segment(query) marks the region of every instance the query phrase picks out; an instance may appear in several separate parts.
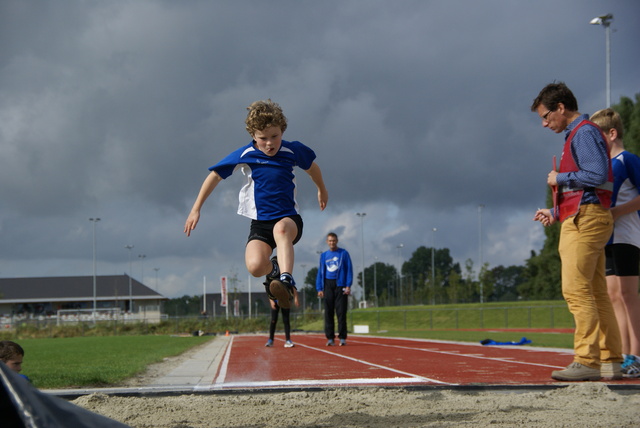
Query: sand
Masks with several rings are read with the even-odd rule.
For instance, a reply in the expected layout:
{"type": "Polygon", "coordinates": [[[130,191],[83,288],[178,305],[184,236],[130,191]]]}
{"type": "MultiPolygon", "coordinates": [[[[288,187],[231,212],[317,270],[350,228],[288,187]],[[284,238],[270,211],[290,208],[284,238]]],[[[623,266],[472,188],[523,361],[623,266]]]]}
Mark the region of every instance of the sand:
{"type": "MultiPolygon", "coordinates": [[[[118,397],[97,393],[77,398],[72,403],[134,427],[174,428],[219,427],[456,427],[464,426],[483,427],[510,427],[521,426],[544,427],[640,427],[640,392],[625,393],[611,391],[604,383],[596,382],[571,383],[566,387],[542,392],[492,391],[473,392],[443,389],[420,390],[397,388],[364,387],[360,388],[328,388],[292,392],[208,393],[158,397],[118,397]]],[[[181,362],[184,355],[153,366],[143,375],[128,381],[125,386],[145,385],[181,362]]]]}

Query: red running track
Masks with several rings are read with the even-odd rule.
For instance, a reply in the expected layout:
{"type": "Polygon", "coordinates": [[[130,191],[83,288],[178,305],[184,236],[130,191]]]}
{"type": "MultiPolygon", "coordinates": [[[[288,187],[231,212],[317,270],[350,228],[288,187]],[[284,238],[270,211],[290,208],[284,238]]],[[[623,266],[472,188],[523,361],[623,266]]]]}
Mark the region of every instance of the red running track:
{"type": "MultiPolygon", "coordinates": [[[[560,383],[550,378],[551,371],[563,368],[572,362],[572,351],[528,346],[484,346],[480,344],[415,339],[362,336],[350,336],[346,347],[326,347],[324,336],[319,334],[294,335],[295,348],[284,348],[284,339],[276,337],[273,348],[264,347],[267,337],[256,335],[240,335],[231,337],[211,389],[244,388],[301,387],[319,386],[392,385],[450,386],[457,385],[551,385],[560,383]]],[[[624,379],[619,381],[607,381],[613,385],[640,385],[640,379],[624,379]]]]}

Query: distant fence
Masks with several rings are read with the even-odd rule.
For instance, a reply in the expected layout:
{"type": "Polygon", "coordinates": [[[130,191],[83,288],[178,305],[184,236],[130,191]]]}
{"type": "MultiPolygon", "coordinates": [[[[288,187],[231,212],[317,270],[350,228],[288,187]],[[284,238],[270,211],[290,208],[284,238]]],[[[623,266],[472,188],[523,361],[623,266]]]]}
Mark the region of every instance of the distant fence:
{"type": "MultiPolygon", "coordinates": [[[[348,314],[348,324],[352,332],[354,325],[367,325],[370,333],[392,330],[459,329],[522,328],[573,328],[574,324],[572,316],[565,305],[548,305],[544,306],[529,306],[462,308],[432,307],[405,309],[377,309],[351,310],[348,314]]],[[[268,330],[270,316],[263,314],[251,317],[243,316],[228,316],[222,314],[218,316],[195,316],[173,317],[163,315],[160,320],[131,319],[73,320],[73,322],[62,322],[57,317],[45,318],[26,318],[12,319],[3,316],[0,332],[1,337],[58,337],[92,335],[159,334],[200,334],[234,332],[260,332],[268,330]]],[[[324,314],[320,311],[308,311],[292,311],[291,316],[292,329],[322,331],[324,314]]],[[[277,329],[282,330],[281,320],[277,329]]]]}

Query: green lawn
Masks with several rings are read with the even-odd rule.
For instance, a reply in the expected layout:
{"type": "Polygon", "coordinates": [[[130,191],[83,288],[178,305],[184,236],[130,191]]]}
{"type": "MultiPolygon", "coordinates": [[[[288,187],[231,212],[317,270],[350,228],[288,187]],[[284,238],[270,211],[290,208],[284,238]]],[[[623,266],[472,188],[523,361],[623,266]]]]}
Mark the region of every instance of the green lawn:
{"type": "Polygon", "coordinates": [[[178,355],[192,347],[208,341],[212,337],[138,336],[105,336],[101,337],[91,337],[22,339],[18,341],[25,351],[25,355],[22,373],[28,376],[36,387],[44,389],[75,387],[102,387],[115,384],[144,371],[147,365],[161,361],[167,357],[178,355]]]}

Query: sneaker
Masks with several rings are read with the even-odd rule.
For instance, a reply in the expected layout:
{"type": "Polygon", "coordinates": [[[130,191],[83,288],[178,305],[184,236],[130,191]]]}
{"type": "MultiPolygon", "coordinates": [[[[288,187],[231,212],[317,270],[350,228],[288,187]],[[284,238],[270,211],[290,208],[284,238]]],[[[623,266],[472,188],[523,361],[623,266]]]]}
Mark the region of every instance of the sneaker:
{"type": "Polygon", "coordinates": [[[640,361],[634,359],[634,361],[624,369],[623,370],[623,377],[628,378],[639,378],[640,376],[640,361]]]}
{"type": "Polygon", "coordinates": [[[280,271],[277,259],[277,256],[271,257],[271,261],[273,268],[272,272],[266,275],[266,280],[263,284],[268,287],[273,280],[279,279],[280,275],[280,271]]]}
{"type": "Polygon", "coordinates": [[[292,299],[294,296],[294,289],[297,290],[294,279],[293,278],[290,274],[286,273],[282,273],[280,276],[279,280],[285,285],[290,296],[292,299]]]}
{"type": "Polygon", "coordinates": [[[290,296],[287,285],[279,280],[273,280],[270,284],[269,289],[270,293],[274,296],[277,301],[279,306],[285,309],[289,309],[291,305],[290,296]]]}
{"type": "Polygon", "coordinates": [[[563,381],[596,381],[601,379],[601,375],[600,370],[588,367],[577,362],[572,362],[565,370],[553,371],[551,377],[556,380],[563,381]]]}
{"type": "Polygon", "coordinates": [[[334,346],[335,344],[334,345],[334,341],[333,339],[329,339],[326,344],[326,346],[334,346]]]}
{"type": "Polygon", "coordinates": [[[274,342],[272,339],[269,339],[266,344],[265,347],[272,347],[274,342]]]}
{"type": "Polygon", "coordinates": [[[600,372],[603,380],[618,380],[622,379],[621,363],[602,362],[600,372]]]}
{"type": "Polygon", "coordinates": [[[340,339],[339,347],[340,346],[346,346],[346,340],[344,339],[340,339]]]}
{"type": "Polygon", "coordinates": [[[284,345],[285,348],[291,348],[295,346],[294,344],[291,340],[287,340],[284,345]]]}
{"type": "Polygon", "coordinates": [[[633,363],[636,361],[636,357],[635,356],[631,354],[627,354],[621,366],[621,367],[623,374],[626,373],[626,369],[633,363]]]}

